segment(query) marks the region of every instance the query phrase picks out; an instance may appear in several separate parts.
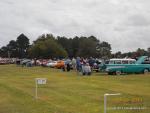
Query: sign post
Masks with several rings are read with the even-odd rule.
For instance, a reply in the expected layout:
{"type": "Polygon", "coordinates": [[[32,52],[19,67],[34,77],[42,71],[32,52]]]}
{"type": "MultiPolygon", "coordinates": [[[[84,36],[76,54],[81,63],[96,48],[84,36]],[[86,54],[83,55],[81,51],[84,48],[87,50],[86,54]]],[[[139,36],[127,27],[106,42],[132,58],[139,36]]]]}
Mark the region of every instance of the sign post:
{"type": "Polygon", "coordinates": [[[47,83],[47,78],[36,78],[35,81],[35,86],[36,84],[35,89],[35,99],[38,99],[38,93],[37,88],[38,90],[38,85],[42,85],[47,83]]]}
{"type": "Polygon", "coordinates": [[[107,113],[107,96],[113,96],[122,95],[119,93],[115,94],[104,94],[104,113],[107,113]]]}

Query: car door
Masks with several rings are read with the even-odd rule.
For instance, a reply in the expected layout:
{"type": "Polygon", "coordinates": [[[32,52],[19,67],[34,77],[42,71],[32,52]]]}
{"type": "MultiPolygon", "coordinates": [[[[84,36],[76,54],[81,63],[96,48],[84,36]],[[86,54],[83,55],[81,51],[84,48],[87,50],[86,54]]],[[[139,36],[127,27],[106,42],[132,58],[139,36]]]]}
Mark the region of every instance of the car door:
{"type": "Polygon", "coordinates": [[[126,68],[126,73],[137,73],[141,72],[142,66],[139,64],[128,64],[126,68]]]}

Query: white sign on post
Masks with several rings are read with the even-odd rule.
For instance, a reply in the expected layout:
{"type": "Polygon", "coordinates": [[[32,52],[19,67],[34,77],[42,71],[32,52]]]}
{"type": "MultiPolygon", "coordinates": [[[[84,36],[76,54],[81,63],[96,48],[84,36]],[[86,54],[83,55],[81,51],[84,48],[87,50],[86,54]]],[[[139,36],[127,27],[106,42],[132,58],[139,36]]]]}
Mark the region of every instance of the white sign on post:
{"type": "Polygon", "coordinates": [[[35,81],[36,85],[35,92],[35,99],[37,99],[38,98],[37,93],[38,84],[39,85],[43,85],[47,83],[47,79],[45,78],[36,78],[35,81]]]}
{"type": "Polygon", "coordinates": [[[104,113],[108,112],[107,111],[107,96],[113,96],[122,95],[119,93],[115,93],[117,94],[104,94],[104,113]]]}
{"type": "Polygon", "coordinates": [[[37,79],[37,84],[46,84],[47,80],[46,78],[37,78],[36,81],[37,79]]]}

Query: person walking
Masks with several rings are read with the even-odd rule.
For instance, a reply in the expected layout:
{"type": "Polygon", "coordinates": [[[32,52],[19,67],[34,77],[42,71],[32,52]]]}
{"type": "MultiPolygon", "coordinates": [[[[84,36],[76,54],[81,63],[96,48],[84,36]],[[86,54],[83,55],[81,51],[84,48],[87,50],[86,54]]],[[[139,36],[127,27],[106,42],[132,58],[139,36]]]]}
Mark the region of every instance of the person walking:
{"type": "Polygon", "coordinates": [[[73,57],[72,62],[73,70],[76,70],[76,59],[74,58],[73,57]]]}

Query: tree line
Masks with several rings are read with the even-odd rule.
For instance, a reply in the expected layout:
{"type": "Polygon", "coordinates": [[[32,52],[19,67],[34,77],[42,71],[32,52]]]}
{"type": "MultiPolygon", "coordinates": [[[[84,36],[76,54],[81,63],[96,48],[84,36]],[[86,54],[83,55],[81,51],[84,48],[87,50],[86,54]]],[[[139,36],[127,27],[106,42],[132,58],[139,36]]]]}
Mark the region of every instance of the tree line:
{"type": "Polygon", "coordinates": [[[113,54],[112,53],[112,58],[123,58],[127,57],[132,58],[137,58],[141,56],[150,56],[150,48],[147,48],[147,50],[139,48],[136,50],[137,51],[123,53],[119,51],[113,54]]]}
{"type": "Polygon", "coordinates": [[[9,41],[9,45],[8,43],[7,45],[0,48],[0,57],[10,57],[14,58],[19,57],[17,58],[27,57],[28,55],[28,50],[30,46],[29,39],[28,37],[23,34],[22,34],[18,36],[16,40],[13,40],[9,41]]]}
{"type": "Polygon", "coordinates": [[[128,57],[135,58],[144,55],[149,55],[150,57],[150,48],[146,49],[148,50],[140,49],[140,48],[133,52],[129,52],[125,53],[117,52],[113,54],[111,52],[111,44],[108,44],[110,43],[104,41],[100,41],[97,37],[93,36],[89,36],[89,37],[82,36],[80,37],[76,36],[72,38],[57,36],[55,37],[54,35],[50,34],[44,34],[40,36],[31,44],[30,45],[29,38],[23,34],[22,34],[18,36],[16,40],[11,40],[7,45],[0,48],[0,57],[22,58],[39,58],[37,59],[46,58],[63,58],[70,57],[68,58],[76,57],[78,56],[87,58],[89,57],[102,58],[106,59],[111,58],[119,58],[128,57]]]}

